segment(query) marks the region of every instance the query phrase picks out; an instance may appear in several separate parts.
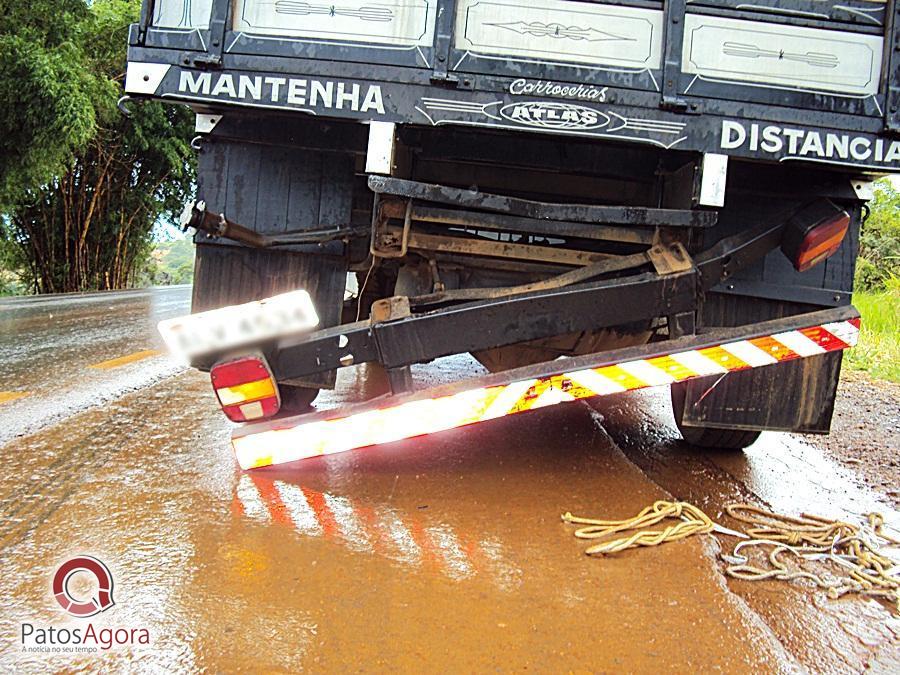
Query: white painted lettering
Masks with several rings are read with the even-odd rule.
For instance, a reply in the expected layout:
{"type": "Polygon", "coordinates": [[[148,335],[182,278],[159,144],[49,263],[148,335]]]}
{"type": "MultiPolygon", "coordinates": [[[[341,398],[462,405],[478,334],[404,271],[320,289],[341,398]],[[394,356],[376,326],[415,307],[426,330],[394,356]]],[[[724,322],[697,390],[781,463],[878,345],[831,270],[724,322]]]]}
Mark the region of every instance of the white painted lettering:
{"type": "Polygon", "coordinates": [[[739,123],[726,120],[723,120],[722,125],[721,147],[724,149],[735,149],[742,146],[746,140],[746,131],[743,126],[739,123]]]}
{"type": "Polygon", "coordinates": [[[206,95],[210,94],[211,78],[211,73],[201,73],[195,77],[195,74],[189,71],[181,71],[180,75],[179,88],[180,91],[188,91],[195,94],[201,93],[206,95]]]}
{"type": "Polygon", "coordinates": [[[368,88],[365,98],[361,107],[361,112],[366,112],[372,109],[376,110],[380,115],[385,113],[382,97],[381,86],[373,85],[368,88]]]}
{"type": "Polygon", "coordinates": [[[295,105],[306,105],[307,84],[307,80],[303,79],[292,79],[289,81],[287,99],[288,104],[295,105]]]}
{"type": "Polygon", "coordinates": [[[221,74],[215,86],[211,92],[211,95],[216,96],[225,94],[232,98],[236,98],[237,96],[232,75],[228,74],[221,74]]]}
{"type": "Polygon", "coordinates": [[[356,111],[359,109],[359,85],[354,83],[350,87],[350,92],[347,91],[347,85],[340,81],[337,86],[336,107],[343,110],[345,103],[348,103],[351,110],[356,111]]]}
{"type": "Polygon", "coordinates": [[[266,84],[270,85],[271,89],[271,100],[274,102],[278,102],[279,98],[280,88],[286,84],[286,78],[278,77],[265,77],[264,80],[266,84]]]}

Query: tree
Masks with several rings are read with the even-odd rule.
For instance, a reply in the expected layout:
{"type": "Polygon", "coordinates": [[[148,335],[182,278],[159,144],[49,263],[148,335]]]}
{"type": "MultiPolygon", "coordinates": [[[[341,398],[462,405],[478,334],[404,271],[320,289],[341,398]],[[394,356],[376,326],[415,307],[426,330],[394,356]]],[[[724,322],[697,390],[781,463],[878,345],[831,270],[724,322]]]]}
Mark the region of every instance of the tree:
{"type": "Polygon", "coordinates": [[[860,257],[857,263],[856,286],[862,290],[883,290],[889,279],[900,277],[900,193],[887,181],[879,181],[876,185],[874,198],[869,204],[870,212],[861,229],[860,242],[860,257]]]}
{"type": "Polygon", "coordinates": [[[82,148],[95,132],[96,118],[93,100],[97,95],[114,91],[111,83],[95,76],[85,65],[81,48],[81,28],[89,17],[89,10],[84,0],[0,0],[0,167],[0,212],[4,212],[17,203],[26,190],[47,180],[64,168],[74,152],[82,148]]]}
{"type": "Polygon", "coordinates": [[[120,288],[134,284],[136,270],[147,257],[151,230],[158,218],[178,213],[186,200],[194,180],[193,155],[189,143],[192,132],[191,116],[187,110],[153,103],[132,106],[132,117],[125,117],[115,108],[124,78],[128,25],[137,19],[140,4],[135,0],[95,0],[72,32],[78,39],[70,50],[87,74],[86,91],[90,91],[92,125],[86,141],[79,133],[68,139],[67,151],[72,156],[62,169],[39,181],[37,175],[49,165],[37,160],[36,168],[7,183],[14,186],[23,181],[5,227],[7,239],[13,243],[20,265],[25,268],[34,290],[41,293],[120,288]]]}

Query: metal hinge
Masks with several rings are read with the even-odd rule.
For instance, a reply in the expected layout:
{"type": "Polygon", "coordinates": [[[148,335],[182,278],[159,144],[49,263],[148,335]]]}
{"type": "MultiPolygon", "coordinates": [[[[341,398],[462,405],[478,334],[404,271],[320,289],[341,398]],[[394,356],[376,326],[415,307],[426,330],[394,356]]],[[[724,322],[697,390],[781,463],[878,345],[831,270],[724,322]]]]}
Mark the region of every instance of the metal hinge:
{"type": "Polygon", "coordinates": [[[436,36],[434,54],[435,54],[433,71],[431,77],[432,82],[442,82],[454,84],[458,84],[459,79],[456,75],[449,72],[449,62],[452,45],[453,30],[456,14],[456,0],[443,0],[438,2],[435,29],[436,36]]]}
{"type": "Polygon", "coordinates": [[[687,112],[689,108],[687,101],[680,96],[678,90],[681,71],[681,64],[684,29],[683,21],[686,8],[686,0],[665,0],[664,19],[665,23],[663,63],[660,107],[669,110],[680,112],[687,112]]]}

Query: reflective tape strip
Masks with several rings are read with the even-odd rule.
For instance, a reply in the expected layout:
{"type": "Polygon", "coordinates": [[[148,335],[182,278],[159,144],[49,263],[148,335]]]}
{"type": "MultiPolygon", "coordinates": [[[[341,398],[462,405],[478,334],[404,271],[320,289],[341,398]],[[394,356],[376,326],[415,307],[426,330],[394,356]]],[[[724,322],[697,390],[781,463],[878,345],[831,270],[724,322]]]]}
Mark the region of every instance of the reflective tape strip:
{"type": "Polygon", "coordinates": [[[8,402],[22,398],[30,395],[30,392],[14,391],[0,391],[0,404],[8,402]]]}
{"type": "Polygon", "coordinates": [[[291,426],[238,435],[232,441],[240,467],[246,469],[283,463],[411,438],[569,401],[647,387],[665,385],[707,375],[724,374],[839,350],[857,344],[859,320],[850,320],[744,340],[737,340],[719,345],[566,373],[543,378],[518,381],[505,385],[477,388],[438,398],[414,400],[341,418],[303,422],[302,418],[291,426]]]}
{"type": "Polygon", "coordinates": [[[815,355],[825,353],[825,349],[815,342],[799,331],[790,331],[774,335],[773,338],[785,345],[794,352],[798,354],[802,357],[806,357],[815,355]]]}
{"type": "MultiPolygon", "coordinates": [[[[738,341],[721,347],[751,367],[758,367],[777,363],[777,359],[767,353],[748,341],[738,341]]],[[[733,371],[733,368],[728,369],[733,371]]]]}
{"type": "Polygon", "coordinates": [[[595,392],[600,395],[604,395],[626,391],[624,386],[605,377],[593,369],[588,369],[565,374],[566,376],[581,386],[595,392]]]}
{"type": "Polygon", "coordinates": [[[531,405],[531,409],[535,409],[549,406],[564,402],[577,400],[572,394],[554,387],[549,387],[537,397],[531,405]]]}
{"type": "Polygon", "coordinates": [[[503,388],[503,391],[498,394],[486,410],[483,417],[485,420],[505,416],[508,412],[526,393],[538,380],[527,380],[513,383],[503,388]]]}
{"type": "Polygon", "coordinates": [[[697,376],[698,373],[681,362],[673,358],[672,355],[658,357],[654,357],[647,360],[647,363],[665,373],[671,380],[680,381],[692,377],[697,376]]]}
{"type": "Polygon", "coordinates": [[[671,359],[682,364],[699,376],[719,374],[729,372],[726,368],[697,351],[688,351],[671,355],[671,359]]]}
{"type": "Polygon", "coordinates": [[[645,360],[638,360],[620,364],[620,368],[650,386],[656,386],[670,384],[675,381],[669,374],[652,365],[645,360]]]}
{"type": "Polygon", "coordinates": [[[823,326],[806,328],[800,331],[810,339],[817,343],[827,351],[831,351],[837,349],[843,349],[849,346],[849,345],[827,330],[823,326]]]}
{"type": "Polygon", "coordinates": [[[825,324],[821,327],[845,343],[849,346],[855,346],[858,340],[860,326],[859,319],[854,320],[825,324]]]}
{"type": "MultiPolygon", "coordinates": [[[[744,369],[752,366],[737,356],[731,351],[722,346],[715,346],[698,350],[701,355],[711,360],[719,365],[726,371],[735,371],[744,369]]],[[[745,341],[730,344],[729,346],[733,348],[745,341]]],[[[767,362],[760,365],[766,365],[767,362]]]]}
{"type": "Polygon", "coordinates": [[[779,361],[791,359],[801,356],[779,341],[772,336],[767,337],[754,338],[749,341],[762,351],[779,361]]]}

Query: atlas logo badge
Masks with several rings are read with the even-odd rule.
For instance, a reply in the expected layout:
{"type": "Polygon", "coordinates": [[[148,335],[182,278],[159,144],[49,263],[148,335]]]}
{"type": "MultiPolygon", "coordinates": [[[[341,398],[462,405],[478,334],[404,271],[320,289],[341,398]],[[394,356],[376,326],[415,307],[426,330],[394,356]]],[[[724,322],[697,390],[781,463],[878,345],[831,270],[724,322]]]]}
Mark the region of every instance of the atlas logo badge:
{"type": "Polygon", "coordinates": [[[501,108],[499,112],[502,117],[510,121],[534,127],[558,130],[581,130],[601,128],[609,124],[609,117],[600,111],[584,106],[570,103],[533,101],[509,104],[501,108]]]}
{"type": "Polygon", "coordinates": [[[52,582],[52,588],[54,596],[62,609],[73,616],[82,618],[92,616],[108,609],[114,605],[113,594],[113,581],[111,573],[105,564],[98,559],[91,556],[82,555],[70,559],[65,562],[57,569],[52,582]],[[72,576],[80,572],[92,575],[96,579],[97,587],[96,595],[86,600],[79,599],[72,594],[69,587],[72,576]]]}

